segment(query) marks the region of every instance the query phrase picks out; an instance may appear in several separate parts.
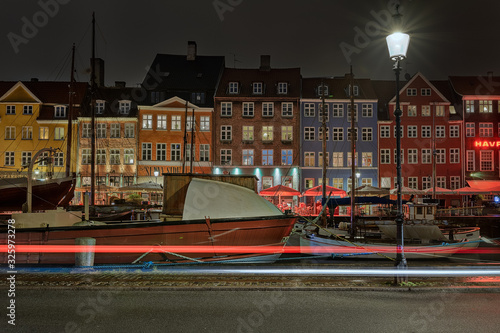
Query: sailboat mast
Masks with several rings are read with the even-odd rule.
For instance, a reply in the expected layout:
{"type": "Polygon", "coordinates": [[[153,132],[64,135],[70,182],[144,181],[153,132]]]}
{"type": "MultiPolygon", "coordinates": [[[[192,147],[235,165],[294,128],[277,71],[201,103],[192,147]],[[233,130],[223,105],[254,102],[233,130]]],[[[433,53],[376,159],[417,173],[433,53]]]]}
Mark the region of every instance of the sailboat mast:
{"type": "Polygon", "coordinates": [[[95,206],[95,158],[96,144],[95,139],[95,101],[95,64],[95,14],[93,11],[92,20],[92,48],[91,71],[91,194],[90,205],[95,206]]]}
{"type": "Polygon", "coordinates": [[[182,173],[185,173],[186,153],[187,137],[187,130],[186,132],[187,126],[187,121],[188,107],[188,103],[186,100],[185,111],[184,131],[183,144],[183,158],[182,169],[182,173]]]}
{"type": "Polygon", "coordinates": [[[69,90],[69,95],[68,118],[68,122],[67,141],[66,160],[66,164],[65,162],[66,168],[65,173],[67,178],[70,174],[71,159],[72,141],[73,109],[74,85],[74,71],[75,49],[75,45],[73,42],[72,51],[72,57],[71,70],[69,90]]]}
{"type": "Polygon", "coordinates": [[[355,132],[355,116],[354,93],[354,77],[352,68],[352,64],[350,67],[350,105],[351,113],[350,111],[351,131],[351,213],[350,220],[351,224],[350,229],[350,234],[353,239],[356,233],[355,224],[355,214],[356,182],[356,138],[357,136],[355,132]]]}
{"type": "MultiPolygon", "coordinates": [[[[326,204],[325,200],[326,198],[326,166],[327,162],[326,155],[326,123],[325,92],[325,88],[323,79],[321,84],[322,88],[322,103],[321,107],[322,113],[322,195],[324,204],[326,204]]],[[[322,217],[322,225],[326,227],[326,222],[327,218],[326,214],[326,210],[323,210],[322,217]]]]}
{"type": "Polygon", "coordinates": [[[194,134],[195,119],[194,112],[194,107],[192,110],[191,129],[191,137],[190,156],[190,173],[193,173],[193,169],[194,155],[193,157],[194,149],[194,139],[195,141],[194,134]]]}
{"type": "Polygon", "coordinates": [[[436,161],[437,157],[436,142],[435,115],[437,111],[437,103],[434,107],[432,121],[433,122],[432,127],[433,131],[432,136],[432,184],[433,188],[432,193],[432,199],[435,200],[436,198],[436,161]]]}

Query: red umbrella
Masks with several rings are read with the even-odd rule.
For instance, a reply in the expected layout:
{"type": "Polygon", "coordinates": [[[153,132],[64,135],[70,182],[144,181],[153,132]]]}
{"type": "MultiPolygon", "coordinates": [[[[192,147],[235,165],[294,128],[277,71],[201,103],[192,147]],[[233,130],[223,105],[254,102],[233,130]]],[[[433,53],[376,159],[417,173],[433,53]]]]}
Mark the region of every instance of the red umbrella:
{"type": "MultiPolygon", "coordinates": [[[[307,190],[303,193],[303,196],[322,196],[323,194],[323,187],[324,186],[321,185],[314,187],[307,190]]],[[[326,188],[326,194],[327,196],[331,194],[332,197],[337,196],[344,197],[346,196],[346,192],[340,189],[332,187],[327,185],[326,188]]]]}
{"type": "Polygon", "coordinates": [[[285,196],[300,196],[301,194],[300,192],[292,188],[282,185],[276,185],[278,186],[271,187],[266,189],[259,192],[259,195],[264,196],[280,196],[278,197],[285,196]]]}

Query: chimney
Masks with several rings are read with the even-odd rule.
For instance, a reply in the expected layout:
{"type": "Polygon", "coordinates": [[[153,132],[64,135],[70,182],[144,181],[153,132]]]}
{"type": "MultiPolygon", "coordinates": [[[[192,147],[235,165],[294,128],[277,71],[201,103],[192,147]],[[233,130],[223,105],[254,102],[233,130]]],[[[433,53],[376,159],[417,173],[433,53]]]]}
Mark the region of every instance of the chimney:
{"type": "Polygon", "coordinates": [[[263,71],[269,71],[271,69],[270,64],[270,55],[261,55],[261,59],[260,70],[263,71]]]}
{"type": "Polygon", "coordinates": [[[188,41],[187,58],[188,61],[193,61],[196,59],[197,49],[197,45],[195,41],[188,41]]]}
{"type": "Polygon", "coordinates": [[[115,81],[115,87],[120,88],[125,88],[126,86],[126,82],[124,81],[115,81]]]}
{"type": "MultiPolygon", "coordinates": [[[[95,58],[94,64],[95,68],[95,78],[96,86],[99,87],[104,87],[105,83],[104,78],[104,60],[100,58],[95,58]]],[[[91,67],[92,65],[92,58],[91,60],[91,67]]]]}

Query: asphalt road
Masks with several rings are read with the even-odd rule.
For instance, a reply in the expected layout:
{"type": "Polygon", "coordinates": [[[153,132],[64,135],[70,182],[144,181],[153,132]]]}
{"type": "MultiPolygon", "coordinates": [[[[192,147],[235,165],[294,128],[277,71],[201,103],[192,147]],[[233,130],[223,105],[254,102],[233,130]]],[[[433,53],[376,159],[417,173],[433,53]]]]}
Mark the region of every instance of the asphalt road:
{"type": "Polygon", "coordinates": [[[398,291],[251,291],[223,290],[219,291],[131,290],[113,288],[89,290],[50,288],[46,290],[22,288],[16,291],[16,326],[9,325],[4,313],[0,328],[2,332],[222,332],[418,332],[497,332],[500,325],[500,293],[485,293],[424,291],[420,292],[398,291]]]}

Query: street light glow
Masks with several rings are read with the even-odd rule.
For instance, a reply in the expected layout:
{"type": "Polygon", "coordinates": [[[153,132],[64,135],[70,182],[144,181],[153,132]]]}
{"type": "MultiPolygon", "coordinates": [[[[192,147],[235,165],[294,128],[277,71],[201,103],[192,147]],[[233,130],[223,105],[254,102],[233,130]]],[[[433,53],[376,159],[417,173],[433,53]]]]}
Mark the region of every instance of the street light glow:
{"type": "Polygon", "coordinates": [[[393,60],[406,58],[410,38],[408,34],[405,34],[400,32],[396,32],[386,37],[386,39],[390,56],[393,60]]]}

